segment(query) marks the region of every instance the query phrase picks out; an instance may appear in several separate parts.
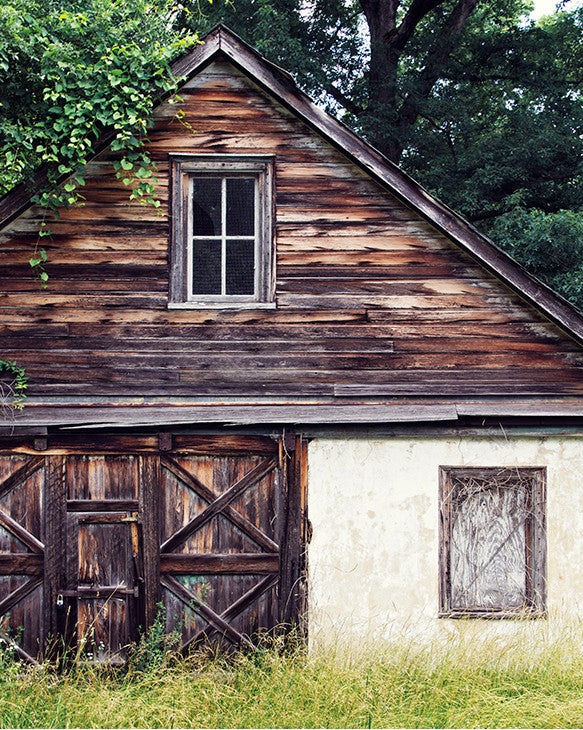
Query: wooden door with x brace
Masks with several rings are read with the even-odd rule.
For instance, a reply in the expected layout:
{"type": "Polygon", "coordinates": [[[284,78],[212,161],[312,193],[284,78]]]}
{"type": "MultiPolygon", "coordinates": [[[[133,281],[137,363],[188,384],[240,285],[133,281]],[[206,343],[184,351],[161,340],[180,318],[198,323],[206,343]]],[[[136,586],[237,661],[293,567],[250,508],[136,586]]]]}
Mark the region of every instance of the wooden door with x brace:
{"type": "Polygon", "coordinates": [[[244,436],[214,437],[181,437],[163,451],[100,454],[49,452],[42,456],[0,455],[0,637],[15,643],[22,656],[32,659],[42,653],[48,638],[64,635],[69,646],[96,661],[124,661],[128,644],[163,611],[168,631],[178,632],[182,647],[211,642],[222,647],[234,645],[253,646],[260,633],[297,622],[302,608],[302,525],[304,521],[305,449],[300,438],[280,439],[244,436]]]}
{"type": "MultiPolygon", "coordinates": [[[[231,453],[225,452],[226,444],[217,443],[215,454],[165,454],[160,459],[160,579],[168,629],[179,632],[183,646],[205,642],[227,646],[233,644],[251,646],[261,633],[293,619],[297,599],[299,570],[299,496],[294,487],[297,481],[296,464],[282,443],[254,438],[231,441],[231,453]]],[[[296,445],[293,440],[290,445],[293,452],[296,445]]]]}

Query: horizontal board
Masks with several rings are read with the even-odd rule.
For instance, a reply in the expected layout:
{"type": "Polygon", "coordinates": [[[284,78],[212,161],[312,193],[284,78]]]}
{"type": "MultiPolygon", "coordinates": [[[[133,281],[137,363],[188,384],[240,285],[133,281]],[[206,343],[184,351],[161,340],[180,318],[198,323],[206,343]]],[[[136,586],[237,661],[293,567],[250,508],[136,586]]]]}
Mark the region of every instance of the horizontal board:
{"type": "Polygon", "coordinates": [[[109,512],[132,511],[136,512],[138,509],[138,500],[128,500],[112,499],[102,500],[92,499],[86,500],[82,499],[70,500],[67,500],[67,510],[71,512],[109,512]]]}
{"type": "Polygon", "coordinates": [[[39,554],[29,553],[12,553],[8,554],[0,554],[0,575],[30,575],[41,576],[43,572],[44,560],[44,556],[39,554]]]}
{"type": "Polygon", "coordinates": [[[162,573],[172,575],[185,574],[202,575],[225,574],[274,574],[279,570],[279,556],[276,552],[272,554],[260,553],[232,554],[180,554],[162,553],[160,557],[160,568],[162,573]]]}
{"type": "MultiPolygon", "coordinates": [[[[260,354],[273,354],[279,357],[284,350],[287,354],[300,353],[334,352],[343,353],[381,353],[392,352],[394,342],[387,338],[345,337],[333,338],[293,338],[289,336],[281,339],[269,338],[260,339],[244,338],[243,333],[239,333],[239,339],[215,339],[211,337],[199,340],[190,337],[132,338],[91,337],[87,331],[88,337],[51,338],[51,353],[56,356],[58,352],[74,353],[75,362],[79,365],[83,364],[83,358],[88,350],[97,356],[101,351],[105,353],[130,353],[138,351],[141,357],[163,351],[169,355],[178,354],[180,362],[192,362],[192,358],[185,359],[186,352],[192,355],[197,353],[245,355],[260,354]]],[[[31,352],[32,339],[12,337],[7,344],[10,352],[23,351],[23,356],[31,352]]],[[[122,367],[125,360],[120,358],[116,360],[122,367]]],[[[166,327],[166,334],[172,334],[166,327]]]]}

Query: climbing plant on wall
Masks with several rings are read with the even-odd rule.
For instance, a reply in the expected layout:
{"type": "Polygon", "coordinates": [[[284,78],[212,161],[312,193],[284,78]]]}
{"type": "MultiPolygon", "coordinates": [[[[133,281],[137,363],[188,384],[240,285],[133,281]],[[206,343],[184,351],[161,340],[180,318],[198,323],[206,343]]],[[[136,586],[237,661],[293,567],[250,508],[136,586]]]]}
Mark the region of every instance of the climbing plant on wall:
{"type": "MultiPolygon", "coordinates": [[[[158,206],[153,194],[152,177],[154,170],[143,142],[148,130],[155,100],[176,87],[170,69],[171,60],[196,41],[195,33],[174,29],[172,3],[167,0],[56,0],[3,0],[0,4],[0,170],[0,194],[41,168],[47,183],[35,200],[56,216],[60,207],[82,203],[83,171],[98,138],[104,134],[110,139],[112,149],[121,153],[117,166],[119,175],[130,187],[130,196],[158,206]]],[[[45,256],[41,247],[29,261],[39,271],[41,283],[45,285],[48,277],[43,267],[45,256]]],[[[47,235],[49,222],[45,222],[41,235],[47,235]]]]}

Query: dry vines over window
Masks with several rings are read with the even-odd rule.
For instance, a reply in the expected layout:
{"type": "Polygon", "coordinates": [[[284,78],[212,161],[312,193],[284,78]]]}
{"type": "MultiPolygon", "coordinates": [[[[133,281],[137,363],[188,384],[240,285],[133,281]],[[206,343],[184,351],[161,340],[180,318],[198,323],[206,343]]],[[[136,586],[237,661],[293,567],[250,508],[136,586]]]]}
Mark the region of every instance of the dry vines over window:
{"type": "Polygon", "coordinates": [[[544,468],[471,468],[441,467],[441,615],[467,617],[495,617],[539,615],[544,611],[545,589],[544,468]]]}

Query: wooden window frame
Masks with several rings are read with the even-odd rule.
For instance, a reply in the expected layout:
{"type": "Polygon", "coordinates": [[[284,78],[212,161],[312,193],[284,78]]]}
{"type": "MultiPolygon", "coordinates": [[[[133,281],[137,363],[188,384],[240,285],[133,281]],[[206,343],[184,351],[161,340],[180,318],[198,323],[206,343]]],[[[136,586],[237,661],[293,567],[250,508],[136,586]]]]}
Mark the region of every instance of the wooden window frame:
{"type": "Polygon", "coordinates": [[[266,308],[275,308],[275,259],[273,233],[274,227],[274,156],[244,155],[181,155],[169,155],[170,161],[171,194],[169,199],[171,227],[170,256],[170,272],[168,308],[227,308],[231,309],[266,308]],[[213,176],[222,177],[250,176],[256,179],[256,205],[255,214],[256,228],[255,251],[255,290],[253,295],[222,295],[190,294],[191,268],[192,208],[191,179],[196,176],[213,176]]]}
{"type": "Polygon", "coordinates": [[[546,467],[467,467],[439,466],[439,491],[440,514],[439,545],[440,577],[440,618],[483,618],[487,619],[518,618],[541,618],[546,616],[546,467]],[[453,605],[451,585],[451,552],[453,519],[452,478],[460,479],[472,477],[482,479],[517,477],[519,473],[521,479],[527,478],[529,484],[527,495],[529,514],[526,524],[525,555],[525,598],[524,605],[520,607],[466,607],[453,605]]]}

